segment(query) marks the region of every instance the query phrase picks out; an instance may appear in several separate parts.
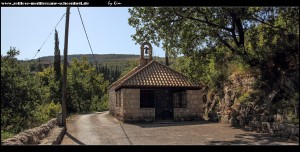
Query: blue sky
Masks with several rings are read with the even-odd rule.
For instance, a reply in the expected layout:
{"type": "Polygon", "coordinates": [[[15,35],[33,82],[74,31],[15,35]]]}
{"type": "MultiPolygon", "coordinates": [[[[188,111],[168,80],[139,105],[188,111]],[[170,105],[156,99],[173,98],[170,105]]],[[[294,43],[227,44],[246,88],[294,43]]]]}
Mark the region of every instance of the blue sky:
{"type": "MultiPolygon", "coordinates": [[[[2,7],[1,10],[1,54],[6,56],[6,52],[9,50],[10,46],[15,47],[20,51],[20,55],[16,57],[23,60],[32,59],[47,37],[53,29],[59,20],[66,11],[65,7],[2,7]]],[[[81,7],[80,10],[94,54],[139,54],[139,50],[140,46],[133,41],[131,37],[135,32],[134,28],[128,25],[128,19],[130,16],[128,12],[128,8],[121,7],[117,8],[101,7],[81,7]]],[[[78,12],[76,7],[71,7],[69,37],[69,43],[68,54],[91,54],[89,46],[84,32],[78,12]]],[[[52,55],[54,54],[54,32],[53,32],[35,58],[52,55]]],[[[61,55],[63,55],[64,43],[65,21],[65,16],[57,27],[59,34],[61,55]]],[[[156,47],[153,43],[153,55],[164,57],[164,49],[156,47]]]]}

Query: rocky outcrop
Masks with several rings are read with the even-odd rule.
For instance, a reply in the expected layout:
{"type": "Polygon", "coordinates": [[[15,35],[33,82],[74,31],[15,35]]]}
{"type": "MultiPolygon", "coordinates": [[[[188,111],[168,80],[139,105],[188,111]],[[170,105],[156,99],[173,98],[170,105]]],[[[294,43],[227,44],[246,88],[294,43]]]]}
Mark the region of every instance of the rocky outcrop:
{"type": "Polygon", "coordinates": [[[225,123],[230,123],[232,126],[245,129],[263,133],[268,133],[273,135],[291,139],[295,141],[299,141],[299,125],[293,125],[288,115],[282,113],[285,109],[281,107],[274,107],[278,99],[277,96],[282,96],[286,95],[285,92],[295,89],[295,87],[291,82],[291,77],[282,77],[278,84],[274,85],[274,88],[267,88],[267,90],[260,90],[255,88],[256,82],[260,77],[260,75],[256,75],[247,73],[249,74],[237,74],[229,76],[229,82],[225,83],[223,87],[223,93],[215,91],[207,91],[206,102],[206,107],[207,120],[213,121],[217,121],[225,123]],[[284,81],[281,79],[285,79],[287,81],[284,81]]]}
{"type": "MultiPolygon", "coordinates": [[[[57,118],[54,118],[42,125],[41,126],[26,130],[20,133],[13,137],[1,142],[1,145],[22,145],[27,144],[36,145],[41,143],[41,141],[48,137],[49,133],[55,128],[59,128],[57,122],[57,118]]],[[[54,142],[50,141],[48,142],[53,143],[54,142]]],[[[47,142],[44,142],[45,145],[47,142]]],[[[63,129],[60,130],[63,131],[63,129]]],[[[61,134],[60,132],[59,134],[61,134]]]]}
{"type": "MultiPolygon", "coordinates": [[[[253,92],[253,87],[250,86],[255,84],[255,79],[258,79],[253,76],[251,79],[251,75],[247,75],[245,78],[240,81],[233,81],[232,86],[229,86],[229,88],[233,88],[233,90],[238,86],[242,86],[241,92],[241,96],[232,96],[228,95],[230,99],[239,99],[239,101],[233,104],[231,111],[220,120],[226,120],[227,117],[228,122],[233,126],[255,131],[263,133],[269,133],[278,136],[291,139],[295,141],[299,141],[299,125],[290,124],[287,115],[283,115],[276,113],[270,111],[270,107],[272,106],[274,97],[277,95],[280,89],[274,89],[267,94],[263,96],[256,92],[253,92]],[[240,100],[246,100],[240,97],[244,96],[243,95],[249,98],[244,103],[240,100]],[[250,92],[250,95],[246,96],[245,93],[250,92]]],[[[225,95],[229,93],[227,90],[231,90],[225,88],[224,91],[225,95]]],[[[281,111],[280,108],[276,108],[278,112],[281,111]]]]}

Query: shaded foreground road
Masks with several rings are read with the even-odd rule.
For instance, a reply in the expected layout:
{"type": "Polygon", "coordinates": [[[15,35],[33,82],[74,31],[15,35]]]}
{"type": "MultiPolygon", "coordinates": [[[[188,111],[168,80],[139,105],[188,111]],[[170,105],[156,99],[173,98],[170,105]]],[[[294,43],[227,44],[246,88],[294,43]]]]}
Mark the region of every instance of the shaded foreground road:
{"type": "Polygon", "coordinates": [[[62,141],[61,145],[179,145],[253,145],[299,145],[299,143],[289,141],[276,137],[272,137],[268,135],[251,132],[246,132],[240,129],[235,129],[226,124],[216,123],[212,123],[204,121],[175,122],[163,123],[135,123],[129,124],[125,123],[121,123],[107,112],[79,115],[78,115],[67,122],[67,132],[62,141]]]}

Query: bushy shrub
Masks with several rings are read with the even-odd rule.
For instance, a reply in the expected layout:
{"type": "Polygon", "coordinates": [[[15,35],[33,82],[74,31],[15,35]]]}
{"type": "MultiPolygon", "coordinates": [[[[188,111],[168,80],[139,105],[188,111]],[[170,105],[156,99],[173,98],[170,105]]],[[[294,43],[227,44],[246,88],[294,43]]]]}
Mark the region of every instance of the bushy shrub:
{"type": "Polygon", "coordinates": [[[54,118],[58,117],[55,115],[59,112],[61,112],[61,105],[59,103],[55,103],[52,101],[49,103],[44,103],[40,105],[38,105],[34,111],[33,110],[35,120],[35,124],[38,125],[42,124],[53,118],[54,118]]]}
{"type": "Polygon", "coordinates": [[[1,131],[1,141],[2,141],[14,136],[15,134],[14,133],[2,130],[1,131]]]}
{"type": "Polygon", "coordinates": [[[79,60],[73,58],[69,68],[68,71],[68,80],[67,84],[68,84],[67,90],[68,94],[69,94],[67,98],[68,101],[67,106],[68,112],[88,112],[98,110],[102,106],[98,107],[99,99],[105,94],[107,86],[108,86],[108,81],[104,80],[103,74],[98,74],[95,68],[91,65],[87,59],[88,58],[82,58],[79,60]]]}
{"type": "Polygon", "coordinates": [[[100,106],[99,110],[101,111],[105,111],[109,109],[108,98],[108,94],[104,94],[104,95],[101,99],[100,106]]]}
{"type": "Polygon", "coordinates": [[[33,117],[32,114],[32,110],[39,104],[40,98],[38,83],[38,79],[36,79],[29,73],[29,69],[25,65],[20,63],[15,57],[19,54],[19,51],[14,48],[12,48],[8,51],[6,56],[1,56],[1,130],[13,133],[17,133],[32,126],[31,121],[33,117]]]}

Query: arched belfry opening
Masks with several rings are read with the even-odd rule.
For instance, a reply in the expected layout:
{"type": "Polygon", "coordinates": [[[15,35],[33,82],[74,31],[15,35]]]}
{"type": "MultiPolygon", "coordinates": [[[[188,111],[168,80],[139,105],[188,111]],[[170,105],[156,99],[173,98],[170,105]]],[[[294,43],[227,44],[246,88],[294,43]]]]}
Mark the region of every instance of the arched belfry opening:
{"type": "Polygon", "coordinates": [[[143,66],[147,64],[153,60],[152,55],[152,47],[150,43],[146,42],[144,42],[141,46],[141,51],[140,62],[140,66],[143,66]]]}

